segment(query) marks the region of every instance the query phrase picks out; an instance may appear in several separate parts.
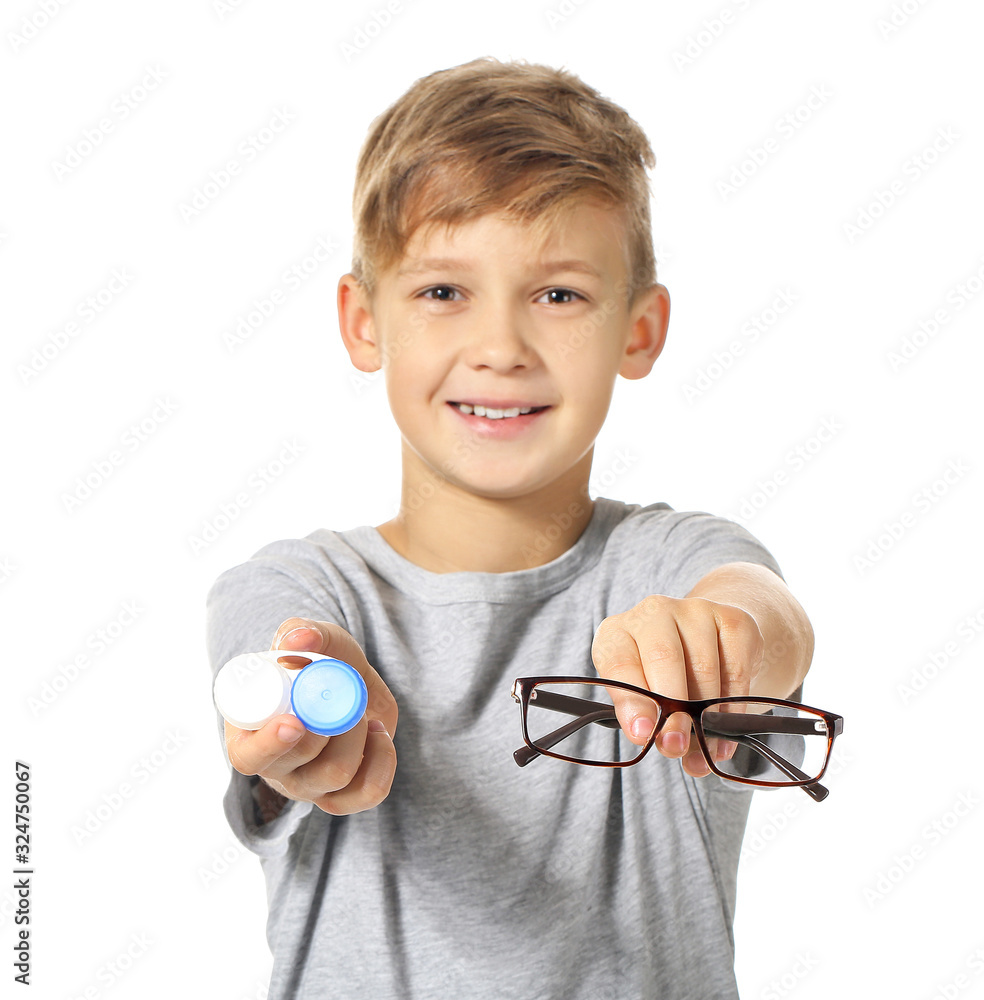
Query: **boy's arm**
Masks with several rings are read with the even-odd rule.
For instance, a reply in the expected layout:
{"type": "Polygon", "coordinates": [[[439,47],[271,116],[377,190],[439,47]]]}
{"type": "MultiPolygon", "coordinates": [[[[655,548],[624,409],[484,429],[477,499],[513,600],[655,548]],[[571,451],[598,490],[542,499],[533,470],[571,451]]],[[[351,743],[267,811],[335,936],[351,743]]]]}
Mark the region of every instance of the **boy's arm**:
{"type": "MultiPolygon", "coordinates": [[[[704,575],[683,599],[651,594],[626,612],[605,618],[597,629],[590,653],[600,676],[620,680],[678,699],[702,699],[755,694],[765,697],[787,698],[797,689],[809,669],[814,647],[813,631],[806,614],[779,576],[765,567],[753,563],[737,562],[722,564],[704,575]]],[[[657,740],[656,748],[667,757],[684,758],[684,769],[696,777],[709,772],[699,749],[690,746],[690,723],[684,716],[670,717],[657,740]]],[[[655,723],[642,717],[626,721],[626,731],[634,741],[644,744],[655,723]]]]}
{"type": "MultiPolygon", "coordinates": [[[[284,539],[263,547],[249,560],[222,572],[209,590],[206,602],[206,640],[212,678],[230,658],[247,651],[269,649],[272,635],[277,649],[288,631],[280,628],[289,615],[321,623],[325,629],[343,631],[358,645],[339,600],[325,547],[308,539],[284,539]]],[[[234,834],[248,849],[262,856],[276,856],[286,850],[289,838],[312,809],[317,791],[324,793],[323,811],[353,812],[352,788],[327,787],[301,790],[291,778],[292,791],[283,784],[286,771],[270,765],[287,751],[303,775],[324,771],[319,761],[311,760],[309,751],[329,739],[301,731],[298,739],[278,744],[279,726],[300,727],[299,721],[291,715],[280,716],[255,733],[234,730],[216,709],[215,718],[221,745],[231,773],[223,804],[234,834]]],[[[364,770],[356,763],[355,782],[366,778],[384,783],[388,778],[381,775],[395,764],[395,751],[387,731],[395,733],[396,705],[378,703],[372,694],[377,685],[366,682],[371,694],[366,720],[345,736],[332,738],[333,754],[349,743],[348,772],[362,746],[352,749],[365,732],[365,742],[381,748],[364,770]],[[381,719],[383,732],[374,728],[381,719]]],[[[289,648],[313,649],[291,643],[289,648]]]]}

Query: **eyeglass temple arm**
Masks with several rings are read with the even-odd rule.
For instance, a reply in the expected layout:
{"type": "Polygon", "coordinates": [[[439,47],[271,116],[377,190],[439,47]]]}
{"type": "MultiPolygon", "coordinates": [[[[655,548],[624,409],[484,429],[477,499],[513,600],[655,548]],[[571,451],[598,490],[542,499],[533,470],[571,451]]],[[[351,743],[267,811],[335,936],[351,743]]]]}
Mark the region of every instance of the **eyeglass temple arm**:
{"type": "MultiPolygon", "coordinates": [[[[701,722],[706,734],[721,735],[743,733],[778,733],[808,735],[817,735],[816,720],[773,715],[723,712],[703,712],[701,722]]],[[[582,715],[595,712],[599,703],[590,700],[537,689],[536,694],[537,707],[573,715],[582,715]]],[[[617,729],[618,724],[613,713],[609,712],[609,721],[593,720],[617,729]]]]}
{"type": "MultiPolygon", "coordinates": [[[[759,733],[765,731],[805,734],[816,734],[815,722],[807,719],[760,715],[755,718],[729,713],[706,713],[711,719],[714,728],[710,729],[703,723],[705,735],[728,735],[741,744],[752,747],[768,759],[788,777],[798,780],[806,780],[809,776],[777,754],[765,743],[751,735],[750,730],[759,733]]],[[[595,723],[611,728],[620,728],[613,706],[600,706],[589,700],[549,692],[537,691],[538,707],[570,714],[581,713],[580,717],[536,740],[543,749],[549,749],[588,724],[595,723]]],[[[515,751],[513,756],[518,766],[525,766],[541,754],[538,750],[525,746],[515,751]]],[[[830,791],[816,782],[801,786],[815,801],[822,801],[830,791]]]]}
{"type": "MultiPolygon", "coordinates": [[[[612,706],[601,706],[593,701],[546,691],[537,690],[535,696],[538,707],[580,717],[537,740],[547,750],[591,722],[613,729],[620,727],[612,706]]],[[[518,766],[525,766],[541,754],[530,746],[524,746],[515,751],[513,755],[518,766]]],[[[514,694],[515,701],[521,700],[514,694]]]]}
{"type": "MultiPolygon", "coordinates": [[[[756,738],[752,733],[774,732],[803,735],[818,735],[817,720],[768,715],[750,715],[721,712],[704,712],[700,718],[705,735],[730,737],[741,744],[752,747],[768,759],[788,777],[802,780],[810,777],[793,764],[783,758],[764,742],[756,738]]],[[[801,787],[816,801],[821,801],[827,797],[829,790],[818,782],[814,781],[801,787]]],[[[842,730],[835,719],[834,736],[842,730]]],[[[826,735],[826,723],[824,723],[824,735],[826,735]]]]}
{"type": "MultiPolygon", "coordinates": [[[[619,724],[613,709],[608,707],[597,708],[594,703],[586,702],[595,709],[542,737],[537,737],[537,743],[541,745],[543,749],[549,749],[588,724],[595,723],[613,729],[619,729],[619,724]]],[[[524,746],[514,752],[513,756],[519,766],[525,766],[536,757],[540,756],[540,752],[528,746],[524,746]]]]}
{"type": "MultiPolygon", "coordinates": [[[[801,735],[818,735],[817,720],[755,713],[705,712],[700,717],[705,734],[719,736],[746,733],[779,733],[801,735]]],[[[536,695],[537,707],[573,715],[581,715],[595,712],[599,704],[588,699],[537,690],[536,695]]],[[[591,720],[612,728],[619,728],[614,714],[610,713],[608,720],[596,719],[591,720]]],[[[837,716],[834,727],[834,736],[842,732],[841,719],[837,716]]]]}
{"type": "MultiPolygon", "coordinates": [[[[767,744],[753,736],[748,735],[736,736],[735,740],[743,745],[750,746],[766,757],[781,771],[789,777],[798,780],[808,779],[810,777],[794,765],[775,753],[767,744]]],[[[827,797],[829,790],[817,781],[813,781],[808,784],[801,786],[815,801],[821,801],[827,797]]]]}

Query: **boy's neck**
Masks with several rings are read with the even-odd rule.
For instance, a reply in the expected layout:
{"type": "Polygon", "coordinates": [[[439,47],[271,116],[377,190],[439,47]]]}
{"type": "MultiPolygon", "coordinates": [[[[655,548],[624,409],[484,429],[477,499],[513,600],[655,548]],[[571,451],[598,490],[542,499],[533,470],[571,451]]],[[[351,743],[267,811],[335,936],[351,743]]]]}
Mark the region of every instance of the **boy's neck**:
{"type": "Polygon", "coordinates": [[[530,569],[550,562],[564,554],[576,543],[591,519],[594,505],[586,489],[571,489],[561,482],[533,495],[507,500],[478,496],[445,484],[439,491],[424,502],[410,503],[405,482],[400,514],[376,528],[390,546],[403,557],[424,569],[436,573],[469,571],[499,573],[530,569]]]}

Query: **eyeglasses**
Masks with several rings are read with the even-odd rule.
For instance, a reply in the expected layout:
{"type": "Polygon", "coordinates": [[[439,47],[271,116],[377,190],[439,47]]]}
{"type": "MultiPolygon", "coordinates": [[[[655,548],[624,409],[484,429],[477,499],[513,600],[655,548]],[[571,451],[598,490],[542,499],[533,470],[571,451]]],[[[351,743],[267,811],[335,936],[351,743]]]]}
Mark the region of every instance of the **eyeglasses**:
{"type": "Polygon", "coordinates": [[[817,802],[827,797],[829,790],[819,783],[828,765],[835,737],[843,732],[843,716],[783,699],[739,696],[697,700],[673,699],[622,681],[565,676],[517,678],[510,694],[521,705],[524,746],[513,753],[518,766],[525,766],[541,754],[570,762],[603,767],[622,767],[634,764],[648,753],[670,715],[679,712],[688,715],[698,744],[711,771],[720,777],[751,785],[773,787],[800,786],[817,802]],[[622,728],[638,717],[648,718],[654,723],[643,745],[632,742],[622,728]],[[558,727],[558,715],[571,717],[558,727]]]}

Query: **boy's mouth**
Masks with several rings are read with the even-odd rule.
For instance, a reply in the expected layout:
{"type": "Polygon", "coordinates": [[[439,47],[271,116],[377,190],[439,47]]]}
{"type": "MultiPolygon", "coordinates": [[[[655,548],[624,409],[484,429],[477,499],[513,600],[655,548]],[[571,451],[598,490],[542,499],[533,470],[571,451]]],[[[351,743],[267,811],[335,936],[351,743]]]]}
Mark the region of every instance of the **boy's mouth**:
{"type": "Polygon", "coordinates": [[[510,419],[525,415],[538,413],[549,408],[548,406],[532,406],[501,408],[496,408],[461,402],[449,401],[449,405],[455,408],[463,414],[486,418],[491,420],[510,419]]]}

